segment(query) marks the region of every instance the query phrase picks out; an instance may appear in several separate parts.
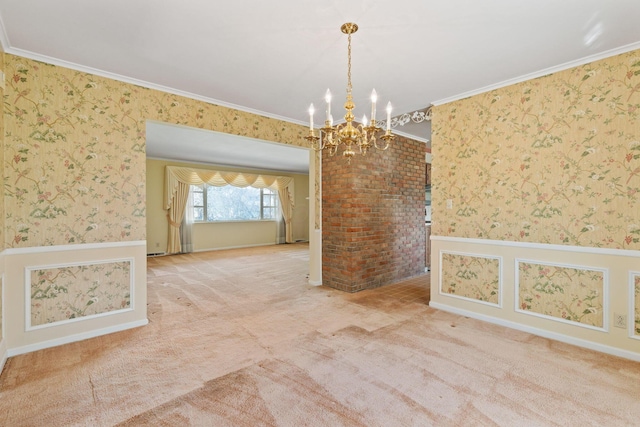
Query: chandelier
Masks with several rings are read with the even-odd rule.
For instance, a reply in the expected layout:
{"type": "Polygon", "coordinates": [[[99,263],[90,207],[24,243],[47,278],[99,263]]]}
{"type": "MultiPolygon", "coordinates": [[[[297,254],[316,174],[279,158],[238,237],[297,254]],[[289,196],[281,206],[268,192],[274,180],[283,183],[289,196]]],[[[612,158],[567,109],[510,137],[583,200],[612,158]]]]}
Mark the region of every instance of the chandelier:
{"type": "Polygon", "coordinates": [[[346,99],[344,106],[346,113],[344,117],[345,123],[334,126],[331,111],[331,93],[328,88],[325,96],[326,108],[326,117],[324,127],[320,128],[320,136],[316,136],[314,128],[313,117],[315,111],[313,104],[310,105],[309,112],[310,121],[309,136],[305,137],[315,151],[327,150],[331,156],[335,155],[340,145],[344,145],[343,154],[349,164],[357,149],[364,156],[371,147],[381,150],[386,150],[391,142],[395,137],[391,132],[391,103],[387,103],[386,114],[387,112],[386,130],[380,135],[382,128],[377,126],[376,117],[376,109],[377,95],[374,88],[371,95],[371,118],[369,125],[365,114],[360,125],[354,122],[353,110],[355,106],[352,95],[351,68],[351,35],[359,29],[355,23],[346,23],[341,26],[341,32],[348,35],[348,65],[346,99]],[[378,145],[378,137],[384,142],[378,145]]]}

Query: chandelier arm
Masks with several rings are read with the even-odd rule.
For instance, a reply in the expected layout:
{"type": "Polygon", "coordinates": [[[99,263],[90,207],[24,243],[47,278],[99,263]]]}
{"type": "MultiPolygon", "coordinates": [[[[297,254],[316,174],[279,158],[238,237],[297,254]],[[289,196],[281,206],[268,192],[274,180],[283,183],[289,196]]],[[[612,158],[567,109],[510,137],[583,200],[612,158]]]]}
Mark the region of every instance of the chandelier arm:
{"type": "Polygon", "coordinates": [[[324,129],[320,129],[320,133],[319,148],[320,151],[325,149],[326,143],[326,136],[324,131],[322,130],[324,129]]]}

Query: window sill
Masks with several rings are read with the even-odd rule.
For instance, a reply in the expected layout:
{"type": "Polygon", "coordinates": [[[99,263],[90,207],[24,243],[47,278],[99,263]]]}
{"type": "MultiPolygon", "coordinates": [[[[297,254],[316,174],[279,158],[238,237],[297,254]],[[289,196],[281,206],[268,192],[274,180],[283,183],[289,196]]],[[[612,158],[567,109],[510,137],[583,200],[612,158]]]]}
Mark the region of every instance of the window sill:
{"type": "Polygon", "coordinates": [[[217,224],[234,223],[232,224],[239,223],[258,223],[273,222],[277,222],[277,220],[273,219],[265,219],[261,220],[236,220],[214,221],[195,221],[194,224],[217,224]]]}

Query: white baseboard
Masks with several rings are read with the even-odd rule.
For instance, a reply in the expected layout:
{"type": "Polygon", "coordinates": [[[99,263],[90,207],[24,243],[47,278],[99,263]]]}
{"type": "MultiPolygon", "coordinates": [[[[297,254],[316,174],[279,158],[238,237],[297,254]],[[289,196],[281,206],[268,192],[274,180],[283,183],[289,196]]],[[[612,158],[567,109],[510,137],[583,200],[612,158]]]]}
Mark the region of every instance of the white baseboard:
{"type": "Polygon", "coordinates": [[[535,335],[592,350],[640,362],[640,353],[625,350],[614,347],[585,340],[533,327],[510,321],[465,310],[431,301],[428,305],[436,309],[498,325],[525,332],[535,335]]]}
{"type": "Polygon", "coordinates": [[[278,244],[274,242],[272,243],[252,244],[246,245],[234,246],[215,248],[211,248],[199,249],[192,251],[195,252],[201,252],[216,251],[232,249],[237,249],[253,247],[266,246],[274,246],[278,244]]]}
{"type": "Polygon", "coordinates": [[[314,286],[320,286],[322,285],[322,281],[315,281],[309,280],[308,283],[309,285],[314,286]]]}
{"type": "Polygon", "coordinates": [[[9,358],[17,355],[29,353],[35,351],[92,338],[104,335],[122,331],[146,325],[148,324],[148,319],[142,319],[144,320],[135,321],[101,329],[93,330],[52,340],[40,342],[34,344],[8,349],[6,354],[9,358]]]}
{"type": "Polygon", "coordinates": [[[8,358],[8,354],[6,346],[6,340],[3,339],[0,343],[0,374],[2,373],[3,369],[8,358]]]}

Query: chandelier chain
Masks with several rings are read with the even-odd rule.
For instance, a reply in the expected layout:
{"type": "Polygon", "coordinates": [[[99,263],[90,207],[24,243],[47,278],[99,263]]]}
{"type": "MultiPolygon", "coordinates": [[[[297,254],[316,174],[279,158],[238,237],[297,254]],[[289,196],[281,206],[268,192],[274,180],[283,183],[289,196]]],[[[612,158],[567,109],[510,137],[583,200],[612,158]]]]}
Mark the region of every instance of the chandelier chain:
{"type": "Polygon", "coordinates": [[[351,33],[349,33],[348,36],[348,78],[347,93],[351,94],[352,90],[351,71],[351,33]]]}

